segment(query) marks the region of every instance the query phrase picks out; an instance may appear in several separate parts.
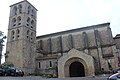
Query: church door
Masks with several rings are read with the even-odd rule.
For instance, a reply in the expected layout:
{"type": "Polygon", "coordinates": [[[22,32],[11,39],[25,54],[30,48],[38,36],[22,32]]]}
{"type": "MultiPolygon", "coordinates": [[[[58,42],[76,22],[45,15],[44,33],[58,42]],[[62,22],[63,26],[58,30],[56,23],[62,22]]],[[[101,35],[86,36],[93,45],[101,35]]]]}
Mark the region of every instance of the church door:
{"type": "Polygon", "coordinates": [[[76,61],[76,62],[71,63],[69,67],[70,77],[85,77],[85,72],[84,67],[82,63],[76,61]]]}

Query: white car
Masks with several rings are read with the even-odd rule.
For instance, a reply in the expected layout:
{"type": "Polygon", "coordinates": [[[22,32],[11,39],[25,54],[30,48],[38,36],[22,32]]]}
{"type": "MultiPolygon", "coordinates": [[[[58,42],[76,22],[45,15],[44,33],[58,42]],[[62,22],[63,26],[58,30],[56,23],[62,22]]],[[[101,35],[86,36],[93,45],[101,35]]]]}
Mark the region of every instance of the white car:
{"type": "Polygon", "coordinates": [[[116,73],[112,75],[110,77],[109,76],[107,80],[120,80],[120,72],[116,73]]]}

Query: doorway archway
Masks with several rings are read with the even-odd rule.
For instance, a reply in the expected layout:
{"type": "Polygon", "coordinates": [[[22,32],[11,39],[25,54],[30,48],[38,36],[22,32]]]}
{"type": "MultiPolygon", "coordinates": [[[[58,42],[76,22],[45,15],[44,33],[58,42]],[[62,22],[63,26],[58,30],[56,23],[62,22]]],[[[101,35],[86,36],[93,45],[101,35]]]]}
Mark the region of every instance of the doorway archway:
{"type": "Polygon", "coordinates": [[[79,62],[75,61],[76,62],[71,63],[69,67],[70,78],[71,77],[85,77],[85,72],[83,64],[79,62]]]}
{"type": "Polygon", "coordinates": [[[76,75],[79,76],[86,76],[84,77],[89,76],[93,76],[95,71],[93,70],[95,70],[94,67],[94,61],[93,57],[87,54],[82,52],[83,51],[79,51],[75,49],[71,49],[68,53],[58,59],[58,77],[61,78],[74,76],[71,74],[74,74],[69,72],[73,72],[72,69],[76,67],[74,66],[80,66],[81,69],[79,70],[84,70],[82,75],[76,75]]]}

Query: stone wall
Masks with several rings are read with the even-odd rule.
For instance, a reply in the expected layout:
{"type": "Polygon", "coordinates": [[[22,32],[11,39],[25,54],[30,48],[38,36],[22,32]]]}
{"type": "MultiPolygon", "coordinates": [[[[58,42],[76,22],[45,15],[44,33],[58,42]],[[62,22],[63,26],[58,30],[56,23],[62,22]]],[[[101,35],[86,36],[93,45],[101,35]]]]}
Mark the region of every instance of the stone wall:
{"type": "Polygon", "coordinates": [[[113,68],[116,68],[115,63],[115,59],[113,59],[115,55],[115,51],[117,51],[113,49],[114,45],[112,34],[111,29],[110,31],[109,23],[105,23],[107,24],[103,24],[91,26],[85,27],[78,29],[66,31],[50,34],[37,37],[37,42],[41,42],[40,41],[42,42],[38,44],[35,44],[39,47],[38,51],[44,51],[40,53],[44,54],[43,55],[43,59],[45,53],[47,54],[46,56],[50,55],[52,56],[53,54],[59,56],[59,57],[63,55],[63,56],[69,52],[73,48],[80,51],[84,51],[82,52],[85,53],[93,57],[94,61],[95,71],[101,71],[103,68],[106,71],[108,71],[108,65],[107,61],[110,60],[113,68]],[[50,52],[47,51],[50,50],[50,52]],[[44,50],[39,50],[42,49],[44,50]]]}

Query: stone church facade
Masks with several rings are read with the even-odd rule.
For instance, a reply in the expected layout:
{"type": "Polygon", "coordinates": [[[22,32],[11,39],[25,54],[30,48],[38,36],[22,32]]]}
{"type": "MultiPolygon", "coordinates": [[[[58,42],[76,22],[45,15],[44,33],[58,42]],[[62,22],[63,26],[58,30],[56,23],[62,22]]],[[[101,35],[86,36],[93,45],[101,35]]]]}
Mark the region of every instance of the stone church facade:
{"type": "Polygon", "coordinates": [[[69,30],[56,33],[39,36],[36,36],[36,24],[37,18],[36,20],[37,13],[37,9],[26,0],[25,0],[18,3],[11,5],[8,30],[7,47],[7,51],[9,52],[8,56],[9,57],[5,60],[11,62],[15,65],[15,67],[23,69],[26,74],[30,74],[34,73],[39,74],[52,74],[53,76],[64,77],[77,77],[92,76],[99,73],[104,71],[105,72],[117,69],[118,67],[116,54],[118,50],[117,48],[116,50],[116,44],[113,38],[110,26],[110,23],[106,23],[95,25],[80,28],[76,29],[69,30]]]}

